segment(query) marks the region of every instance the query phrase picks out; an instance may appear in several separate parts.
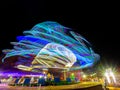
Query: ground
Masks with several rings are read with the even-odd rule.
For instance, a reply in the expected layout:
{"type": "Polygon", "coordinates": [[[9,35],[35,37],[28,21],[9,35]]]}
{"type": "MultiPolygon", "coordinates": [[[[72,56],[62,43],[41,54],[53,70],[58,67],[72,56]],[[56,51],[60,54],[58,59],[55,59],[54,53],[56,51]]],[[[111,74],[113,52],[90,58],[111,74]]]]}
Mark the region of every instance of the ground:
{"type": "MultiPolygon", "coordinates": [[[[82,89],[83,90],[83,88],[91,87],[94,86],[101,85],[101,83],[95,82],[81,82],[81,83],[70,85],[54,86],[46,86],[32,87],[28,87],[16,86],[12,86],[2,85],[0,86],[0,90],[59,90],[61,89],[64,90],[62,89],[67,90],[73,89],[71,90],[76,89],[82,89]]],[[[100,89],[99,89],[97,90],[102,90],[100,89]]]]}

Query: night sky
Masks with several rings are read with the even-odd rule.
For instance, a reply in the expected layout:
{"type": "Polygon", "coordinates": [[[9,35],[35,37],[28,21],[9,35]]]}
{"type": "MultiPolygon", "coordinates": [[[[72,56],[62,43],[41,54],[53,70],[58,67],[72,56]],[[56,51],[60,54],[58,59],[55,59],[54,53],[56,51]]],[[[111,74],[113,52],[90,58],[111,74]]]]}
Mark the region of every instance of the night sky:
{"type": "Polygon", "coordinates": [[[23,35],[23,31],[31,29],[35,24],[45,21],[55,21],[65,26],[73,29],[74,31],[79,33],[83,36],[91,43],[93,48],[96,53],[99,53],[101,57],[106,58],[106,59],[109,63],[116,62],[114,63],[120,64],[120,46],[119,39],[120,35],[119,30],[120,30],[119,23],[120,22],[119,17],[119,13],[118,6],[115,4],[111,2],[73,2],[76,0],[72,0],[68,2],[65,2],[61,0],[52,1],[50,0],[49,1],[43,0],[13,0],[15,1],[8,0],[4,0],[4,1],[0,3],[0,50],[0,54],[2,54],[2,50],[8,48],[12,48],[12,44],[11,46],[9,42],[16,41],[16,36],[21,35],[23,35]]]}

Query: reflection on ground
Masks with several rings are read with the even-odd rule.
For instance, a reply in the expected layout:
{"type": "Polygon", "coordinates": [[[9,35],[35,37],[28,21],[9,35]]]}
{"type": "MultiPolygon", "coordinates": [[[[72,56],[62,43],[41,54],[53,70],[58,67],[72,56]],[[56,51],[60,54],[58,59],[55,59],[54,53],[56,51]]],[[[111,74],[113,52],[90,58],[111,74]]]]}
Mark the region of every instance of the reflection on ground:
{"type": "MultiPolygon", "coordinates": [[[[73,89],[71,90],[76,89],[80,88],[79,89],[95,86],[98,85],[101,85],[101,83],[95,82],[81,82],[81,83],[70,85],[54,86],[44,86],[32,87],[28,86],[30,87],[26,86],[9,86],[6,84],[1,84],[0,86],[0,90],[57,90],[64,89],[68,90],[73,89]]],[[[101,90],[100,88],[99,90],[101,90]]]]}

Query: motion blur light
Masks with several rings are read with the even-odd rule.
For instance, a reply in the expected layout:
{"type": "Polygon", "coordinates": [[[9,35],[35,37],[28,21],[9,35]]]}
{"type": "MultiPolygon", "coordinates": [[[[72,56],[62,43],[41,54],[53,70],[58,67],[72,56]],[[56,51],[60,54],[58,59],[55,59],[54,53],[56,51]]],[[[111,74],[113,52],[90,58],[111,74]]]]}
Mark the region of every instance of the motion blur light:
{"type": "Polygon", "coordinates": [[[26,71],[35,72],[41,72],[41,70],[45,68],[50,69],[58,68],[61,69],[66,69],[66,68],[72,71],[73,70],[77,70],[88,67],[92,66],[94,63],[95,62],[99,60],[100,58],[99,54],[95,53],[92,48],[90,43],[83,37],[79,34],[75,32],[71,29],[60,24],[56,22],[51,21],[47,21],[45,22],[39,23],[34,26],[31,30],[25,31],[22,33],[25,35],[21,36],[18,36],[17,38],[18,42],[11,42],[11,43],[13,46],[14,44],[13,49],[6,49],[2,51],[5,55],[6,54],[4,58],[2,60],[3,63],[7,61],[8,60],[12,60],[7,58],[16,57],[14,56],[18,57],[15,63],[14,64],[16,68],[26,71]]]}

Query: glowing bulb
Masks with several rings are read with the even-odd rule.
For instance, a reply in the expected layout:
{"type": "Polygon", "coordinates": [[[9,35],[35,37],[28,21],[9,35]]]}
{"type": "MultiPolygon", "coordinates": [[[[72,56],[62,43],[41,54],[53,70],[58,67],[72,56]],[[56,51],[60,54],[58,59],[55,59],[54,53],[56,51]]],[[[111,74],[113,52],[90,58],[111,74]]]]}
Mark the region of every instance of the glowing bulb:
{"type": "Polygon", "coordinates": [[[86,78],[86,75],[83,75],[83,78],[86,78]]]}
{"type": "Polygon", "coordinates": [[[41,74],[39,77],[40,78],[42,78],[41,74]]]}
{"type": "Polygon", "coordinates": [[[45,72],[42,73],[45,74],[45,72]]]}

